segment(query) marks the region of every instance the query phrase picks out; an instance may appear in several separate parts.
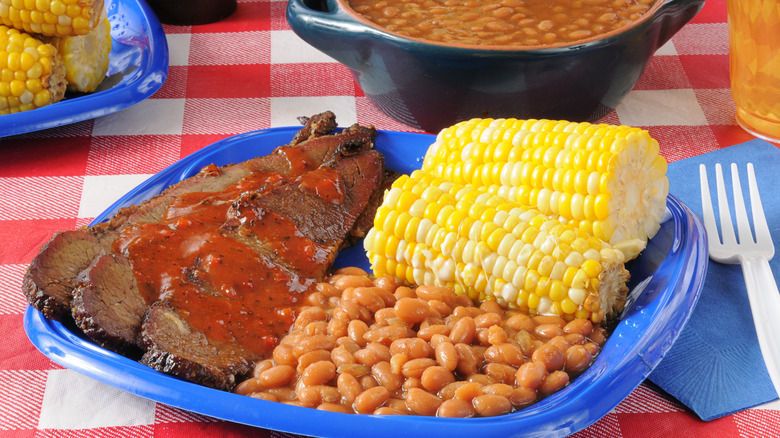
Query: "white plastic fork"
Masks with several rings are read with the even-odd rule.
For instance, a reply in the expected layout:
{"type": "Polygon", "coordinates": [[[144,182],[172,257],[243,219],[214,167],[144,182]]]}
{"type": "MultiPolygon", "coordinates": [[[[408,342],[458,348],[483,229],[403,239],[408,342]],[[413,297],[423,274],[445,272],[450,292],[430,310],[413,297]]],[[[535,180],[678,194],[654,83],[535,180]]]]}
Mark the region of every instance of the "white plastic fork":
{"type": "Polygon", "coordinates": [[[752,162],[747,164],[749,189],[755,239],[753,238],[740,184],[737,164],[732,163],[731,168],[735,215],[737,223],[739,239],[735,237],[721,166],[717,163],[715,169],[722,240],[719,235],[711,200],[705,165],[700,165],[700,177],[704,224],[707,231],[710,258],[717,263],[741,264],[757,336],[766,367],[776,391],[780,396],[780,340],[780,294],[768,261],[774,256],[774,247],[761,203],[752,162]]]}

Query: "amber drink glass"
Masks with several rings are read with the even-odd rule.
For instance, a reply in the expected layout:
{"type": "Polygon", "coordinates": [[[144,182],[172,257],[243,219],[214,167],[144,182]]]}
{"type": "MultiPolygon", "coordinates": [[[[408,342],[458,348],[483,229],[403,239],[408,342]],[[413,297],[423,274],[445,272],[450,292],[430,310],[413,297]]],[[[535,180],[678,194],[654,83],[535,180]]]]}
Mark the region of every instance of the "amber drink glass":
{"type": "Polygon", "coordinates": [[[736,105],[736,117],[738,122],[745,130],[758,137],[775,142],[780,142],[780,4],[775,0],[728,0],[729,51],[731,92],[736,105]]]}

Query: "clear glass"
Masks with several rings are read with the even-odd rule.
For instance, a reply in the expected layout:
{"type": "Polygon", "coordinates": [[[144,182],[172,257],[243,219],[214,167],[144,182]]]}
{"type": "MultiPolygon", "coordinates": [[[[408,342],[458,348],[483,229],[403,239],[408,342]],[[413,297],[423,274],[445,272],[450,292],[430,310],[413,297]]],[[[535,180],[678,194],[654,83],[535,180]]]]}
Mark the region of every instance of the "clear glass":
{"type": "Polygon", "coordinates": [[[780,142],[780,0],[728,0],[729,47],[731,92],[736,105],[736,117],[739,124],[746,130],[756,136],[774,142],[780,142]]]}

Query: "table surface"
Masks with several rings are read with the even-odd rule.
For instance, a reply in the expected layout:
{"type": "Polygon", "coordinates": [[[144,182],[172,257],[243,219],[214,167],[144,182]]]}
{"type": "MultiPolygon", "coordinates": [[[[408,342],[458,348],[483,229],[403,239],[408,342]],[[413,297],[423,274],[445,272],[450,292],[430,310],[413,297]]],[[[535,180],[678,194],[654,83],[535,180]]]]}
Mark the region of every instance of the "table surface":
{"type": "MultiPolygon", "coordinates": [[[[284,20],[286,1],[239,0],[237,12],[220,23],[190,27],[164,26],[170,51],[170,66],[167,82],[150,98],[122,112],[55,129],[0,139],[0,332],[0,436],[204,436],[288,436],[217,420],[149,401],[102,384],[60,366],[39,353],[27,339],[21,322],[26,303],[20,289],[27,264],[55,231],[82,227],[120,196],[150,176],[192,152],[228,136],[269,127],[297,125],[297,117],[332,109],[342,127],[357,122],[383,129],[409,131],[415,130],[383,115],[365,98],[346,68],[308,46],[291,31],[284,20]]],[[[702,12],[655,54],[636,86],[615,111],[602,118],[603,122],[644,127],[660,142],[662,154],[671,162],[753,139],[734,122],[734,105],[729,89],[726,0],[708,0],[702,12]]],[[[777,402],[709,422],[703,422],[683,406],[646,382],[597,423],[573,436],[580,437],[614,437],[685,436],[691,437],[780,436],[780,406],[777,402]]]]}

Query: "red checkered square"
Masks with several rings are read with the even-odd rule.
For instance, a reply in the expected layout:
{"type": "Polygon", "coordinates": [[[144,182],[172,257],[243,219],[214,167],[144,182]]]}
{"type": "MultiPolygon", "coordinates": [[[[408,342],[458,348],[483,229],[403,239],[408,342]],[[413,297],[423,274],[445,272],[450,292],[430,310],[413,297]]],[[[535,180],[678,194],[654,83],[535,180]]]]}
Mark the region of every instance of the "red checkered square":
{"type": "Polygon", "coordinates": [[[653,413],[676,412],[683,411],[683,407],[667,396],[646,385],[640,385],[619,404],[615,409],[615,413],[653,413]]]}
{"type": "Polygon", "coordinates": [[[702,9],[693,19],[690,23],[725,23],[727,19],[726,9],[727,10],[726,4],[727,0],[706,0],[706,1],[702,9]]]}
{"type": "Polygon", "coordinates": [[[174,25],[162,24],[163,30],[166,35],[177,34],[189,34],[192,30],[192,26],[176,26],[174,25]]]}
{"type": "Polygon", "coordinates": [[[10,430],[0,430],[0,438],[31,438],[39,436],[39,432],[34,429],[12,429],[10,430]]]}
{"type": "Polygon", "coordinates": [[[332,63],[302,64],[293,63],[293,64],[275,64],[270,68],[272,86],[270,91],[272,97],[301,96],[341,95],[354,96],[356,87],[348,68],[340,64],[332,63]],[[328,82],[327,88],[316,85],[328,82]]]}
{"type": "Polygon", "coordinates": [[[76,224],[76,228],[84,227],[89,225],[95,217],[80,217],[75,220],[76,224]]]}
{"type": "Polygon", "coordinates": [[[0,370],[0,413],[0,429],[5,430],[28,429],[34,428],[37,424],[37,419],[41,410],[41,405],[45,389],[47,372],[42,370],[5,370],[0,370]]]}
{"type": "Polygon", "coordinates": [[[85,175],[153,174],[158,172],[179,159],[179,136],[173,135],[145,135],[143,136],[105,136],[95,137],[89,152],[89,159],[85,175]]]}
{"type": "Polygon", "coordinates": [[[734,421],[739,426],[742,436],[755,437],[780,437],[780,411],[760,409],[751,409],[734,414],[734,421]]]}
{"type": "Polygon", "coordinates": [[[150,438],[155,437],[154,433],[154,429],[152,425],[143,425],[139,426],[125,426],[107,427],[74,429],[42,429],[37,432],[36,437],[43,438],[112,438],[116,437],[129,438],[150,438]]]}
{"type": "Polygon", "coordinates": [[[286,15],[287,1],[272,1],[270,4],[271,25],[270,29],[274,31],[283,30],[289,31],[290,29],[289,25],[286,19],[286,15]]]}
{"type": "Polygon", "coordinates": [[[728,32],[726,23],[710,23],[706,24],[689,24],[683,27],[672,39],[677,53],[681,55],[719,55],[728,54],[728,32]]]}
{"type": "Polygon", "coordinates": [[[721,148],[743,143],[755,139],[755,137],[743,129],[735,129],[733,124],[737,124],[735,118],[732,125],[715,125],[711,126],[714,135],[715,135],[718,144],[721,148]]]}
{"type": "Polygon", "coordinates": [[[622,437],[618,416],[614,413],[610,412],[596,423],[583,430],[571,435],[571,438],[603,438],[607,437],[614,438],[618,438],[622,437]]]}
{"type": "Polygon", "coordinates": [[[220,420],[161,404],[157,404],[155,416],[155,438],[165,437],[198,436],[240,437],[249,435],[260,437],[280,436],[279,433],[237,424],[220,420]]]}
{"type": "Polygon", "coordinates": [[[50,177],[14,178],[6,178],[0,179],[0,193],[11,196],[0,197],[0,220],[43,219],[55,219],[65,217],[75,217],[77,213],[83,180],[82,176],[58,177],[50,177]],[[57,199],[56,203],[51,202],[51,199],[57,199]]]}
{"type": "Polygon", "coordinates": [[[686,412],[665,413],[617,414],[621,432],[624,438],[667,438],[680,436],[680,431],[686,431],[683,435],[687,438],[729,438],[741,436],[733,417],[729,417],[711,421],[705,422],[686,412]]]}
{"type": "Polygon", "coordinates": [[[680,55],[679,59],[692,86],[697,89],[726,88],[730,88],[729,75],[729,62],[728,55],[711,55],[707,56],[697,55],[680,55]]]}
{"type": "Polygon", "coordinates": [[[270,122],[270,103],[268,99],[188,99],[185,106],[183,129],[183,134],[238,134],[268,126],[270,122]]]}
{"type": "Polygon", "coordinates": [[[220,421],[213,421],[209,422],[190,422],[168,423],[159,423],[154,425],[154,438],[194,436],[212,437],[233,438],[231,437],[240,438],[250,436],[258,438],[271,438],[298,437],[294,435],[282,434],[265,429],[261,429],[235,423],[220,421]]]}
{"type": "Polygon", "coordinates": [[[212,422],[221,421],[214,418],[167,405],[157,403],[155,411],[155,418],[154,420],[156,424],[191,422],[212,422]]]}
{"type": "MultiPolygon", "coordinates": [[[[25,264],[30,262],[38,252],[39,248],[51,238],[53,234],[61,230],[74,229],[78,227],[75,219],[76,209],[69,217],[52,219],[8,220],[0,221],[0,259],[0,264],[15,264],[20,263],[25,264]]],[[[79,208],[76,201],[75,208],[79,208]]],[[[4,200],[0,198],[0,204],[4,200]]]]}
{"type": "MultiPolygon", "coordinates": [[[[37,350],[30,342],[24,330],[22,313],[13,315],[4,315],[0,316],[0,329],[4,335],[0,339],[0,368],[7,370],[17,370],[40,371],[55,369],[61,369],[61,367],[53,362],[37,350]]],[[[23,296],[20,287],[12,290],[16,291],[19,296],[23,296]]],[[[6,291],[2,294],[6,296],[11,289],[2,289],[6,291]]],[[[0,406],[2,406],[2,400],[0,400],[0,406]]]]}
{"type": "Polygon", "coordinates": [[[649,127],[648,130],[653,138],[659,142],[661,155],[665,157],[668,162],[672,162],[715,150],[719,148],[718,144],[710,126],[660,126],[658,127],[649,127]]]}
{"type": "Polygon", "coordinates": [[[717,88],[715,89],[698,89],[694,90],[695,93],[709,124],[714,125],[736,125],[735,112],[735,104],[731,96],[729,88],[717,88]]]}
{"type": "Polygon", "coordinates": [[[160,89],[149,98],[156,99],[180,99],[186,97],[186,88],[188,77],[188,72],[189,68],[185,66],[177,66],[171,65],[168,69],[168,75],[166,80],[160,89]]]}
{"type": "MultiPolygon", "coordinates": [[[[5,294],[0,293],[0,315],[8,315],[18,316],[22,314],[27,306],[26,300],[22,292],[23,277],[27,267],[27,264],[0,264],[0,291],[13,291],[5,294]]],[[[0,339],[0,344],[9,339],[0,339]]],[[[0,350],[0,358],[3,355],[2,350],[0,350]]],[[[15,342],[22,338],[12,340],[15,342]]],[[[0,326],[2,326],[2,321],[0,321],[0,326]]],[[[0,316],[0,320],[4,317],[0,316]]]]}
{"type": "Polygon", "coordinates": [[[210,34],[192,34],[190,46],[190,65],[228,65],[251,64],[266,64],[270,62],[270,37],[269,32],[254,32],[247,32],[210,34]]]}
{"type": "Polygon", "coordinates": [[[611,111],[605,115],[595,122],[596,123],[602,123],[616,125],[620,125],[621,123],[619,118],[617,112],[613,111],[611,111]]]}
{"type": "Polygon", "coordinates": [[[188,98],[241,98],[264,97],[269,96],[271,87],[271,79],[270,66],[266,64],[246,64],[244,65],[201,65],[189,67],[188,72],[186,94],[188,98]]]}
{"type": "Polygon", "coordinates": [[[2,164],[0,168],[0,177],[59,176],[79,175],[83,174],[91,138],[87,136],[67,137],[49,142],[43,142],[38,139],[27,136],[19,136],[1,140],[3,153],[2,164]]]}
{"type": "Polygon", "coordinates": [[[638,81],[634,89],[645,90],[676,89],[690,88],[691,86],[685,71],[677,56],[656,56],[651,59],[643,74],[638,81]]]}
{"type": "Polygon", "coordinates": [[[199,134],[195,135],[185,135],[181,136],[180,159],[185,157],[203,148],[229,136],[228,134],[199,134]]]}
{"type": "Polygon", "coordinates": [[[263,0],[261,1],[239,1],[235,12],[223,20],[214,23],[192,26],[191,31],[193,34],[200,33],[213,33],[236,32],[264,30],[269,30],[271,26],[270,13],[270,0],[263,0]]]}

